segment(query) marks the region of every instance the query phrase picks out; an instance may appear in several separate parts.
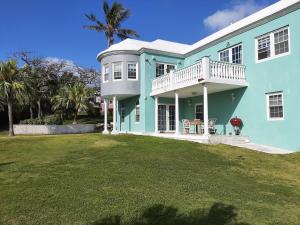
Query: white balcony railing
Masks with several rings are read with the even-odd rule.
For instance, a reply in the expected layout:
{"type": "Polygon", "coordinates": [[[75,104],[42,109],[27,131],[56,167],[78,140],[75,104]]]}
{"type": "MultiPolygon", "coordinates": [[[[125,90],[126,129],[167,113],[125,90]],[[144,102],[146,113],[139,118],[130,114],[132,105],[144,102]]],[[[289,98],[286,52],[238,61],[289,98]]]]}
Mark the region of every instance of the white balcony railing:
{"type": "Polygon", "coordinates": [[[205,57],[200,61],[190,66],[170,72],[169,74],[156,78],[152,82],[152,95],[158,94],[178,89],[195,85],[200,82],[204,82],[235,83],[246,83],[245,70],[246,67],[243,65],[229,63],[210,60],[209,58],[205,57]]]}

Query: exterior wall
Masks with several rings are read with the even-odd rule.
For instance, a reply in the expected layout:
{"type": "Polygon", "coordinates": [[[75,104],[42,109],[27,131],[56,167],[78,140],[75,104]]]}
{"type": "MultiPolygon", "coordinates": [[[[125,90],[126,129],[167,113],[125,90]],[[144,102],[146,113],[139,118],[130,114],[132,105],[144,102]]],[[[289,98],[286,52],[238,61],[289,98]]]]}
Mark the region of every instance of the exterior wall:
{"type": "Polygon", "coordinates": [[[150,53],[143,53],[140,58],[140,64],[142,69],[141,72],[141,110],[142,114],[141,115],[141,119],[142,130],[146,132],[154,132],[155,128],[155,98],[150,96],[152,88],[152,81],[155,77],[156,73],[156,62],[170,63],[177,65],[177,68],[181,68],[183,66],[183,62],[180,58],[149,54],[150,53]]]}
{"type": "Polygon", "coordinates": [[[104,65],[109,65],[109,71],[110,73],[108,82],[103,82],[103,78],[102,80],[101,93],[102,96],[125,95],[123,96],[129,95],[127,96],[139,95],[140,93],[140,72],[139,57],[138,55],[124,54],[120,54],[116,55],[111,55],[104,57],[101,61],[102,67],[102,69],[104,65]],[[137,80],[128,80],[127,77],[127,63],[129,63],[130,62],[137,62],[138,66],[137,70],[138,78],[137,80]],[[122,80],[119,80],[113,81],[112,67],[112,63],[114,63],[115,62],[122,62],[122,80]]]}
{"type": "MultiPolygon", "coordinates": [[[[299,136],[298,132],[300,125],[300,105],[298,101],[300,94],[300,90],[299,86],[300,80],[300,31],[298,21],[300,21],[300,9],[267,23],[240,34],[234,36],[199,51],[192,55],[188,56],[184,59],[174,57],[144,53],[141,54],[139,60],[140,76],[140,89],[139,93],[141,116],[141,120],[139,124],[134,124],[134,105],[136,97],[123,100],[125,102],[126,116],[125,123],[120,126],[121,130],[125,130],[137,132],[153,132],[155,128],[155,104],[154,97],[150,96],[152,85],[152,81],[155,77],[155,66],[156,62],[162,62],[176,64],[178,68],[189,66],[205,56],[209,56],[214,60],[219,60],[218,52],[228,47],[241,43],[243,47],[243,60],[242,64],[246,65],[246,77],[250,87],[210,94],[208,99],[209,107],[209,118],[217,118],[217,132],[221,134],[227,134],[234,131],[229,123],[230,118],[237,116],[241,118],[243,122],[242,134],[250,137],[250,140],[256,143],[275,146],[292,150],[300,150],[299,136]],[[258,63],[255,60],[255,38],[288,25],[290,29],[290,54],[285,56],[258,63]],[[284,120],[272,121],[267,120],[267,113],[266,92],[282,91],[284,99],[284,120]],[[236,96],[232,101],[232,94],[236,96]]],[[[180,122],[183,118],[194,119],[194,104],[202,102],[202,96],[197,96],[192,98],[180,99],[180,122]]],[[[168,99],[160,98],[159,103],[174,103],[174,99],[168,99]]],[[[117,91],[119,87],[110,87],[117,91]]]]}

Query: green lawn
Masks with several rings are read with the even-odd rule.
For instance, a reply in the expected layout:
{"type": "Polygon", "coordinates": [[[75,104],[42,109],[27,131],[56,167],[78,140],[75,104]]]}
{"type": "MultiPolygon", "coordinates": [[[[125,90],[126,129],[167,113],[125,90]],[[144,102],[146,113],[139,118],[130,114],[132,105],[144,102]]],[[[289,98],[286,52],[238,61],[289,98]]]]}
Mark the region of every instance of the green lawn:
{"type": "Polygon", "coordinates": [[[275,225],[300,224],[300,154],[282,155],[270,155],[223,145],[202,145],[195,143],[149,137],[124,135],[114,136],[104,136],[97,134],[78,135],[17,137],[0,136],[0,224],[61,224],[134,225],[205,225],[260,224],[275,225]]]}

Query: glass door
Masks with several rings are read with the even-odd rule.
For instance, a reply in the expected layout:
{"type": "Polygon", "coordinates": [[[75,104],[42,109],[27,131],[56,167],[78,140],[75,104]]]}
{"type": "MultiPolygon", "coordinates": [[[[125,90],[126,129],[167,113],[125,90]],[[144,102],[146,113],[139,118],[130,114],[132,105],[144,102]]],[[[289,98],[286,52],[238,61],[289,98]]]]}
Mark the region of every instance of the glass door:
{"type": "Polygon", "coordinates": [[[167,129],[167,122],[166,118],[167,110],[167,106],[165,105],[158,105],[158,130],[161,131],[166,131],[167,129]]]}
{"type": "Polygon", "coordinates": [[[169,114],[168,112],[169,116],[168,114],[169,120],[169,128],[168,126],[169,129],[167,130],[171,131],[175,131],[176,127],[176,123],[175,112],[175,106],[173,105],[169,105],[169,111],[168,109],[169,114]]]}

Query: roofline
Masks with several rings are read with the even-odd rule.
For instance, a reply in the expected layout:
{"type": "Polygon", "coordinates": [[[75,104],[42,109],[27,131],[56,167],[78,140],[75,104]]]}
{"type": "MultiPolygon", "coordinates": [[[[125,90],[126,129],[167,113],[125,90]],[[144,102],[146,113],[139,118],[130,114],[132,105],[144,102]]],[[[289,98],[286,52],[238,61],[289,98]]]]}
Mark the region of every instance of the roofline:
{"type": "Polygon", "coordinates": [[[186,52],[179,53],[167,52],[161,50],[153,49],[145,47],[142,47],[138,50],[117,50],[109,52],[100,52],[97,56],[97,60],[101,60],[105,55],[115,54],[117,52],[134,52],[139,53],[148,52],[160,54],[161,53],[165,53],[169,54],[173,56],[182,58],[188,56],[192,54],[200,49],[206,48],[207,46],[212,45],[216,42],[218,42],[223,39],[227,39],[230,36],[237,33],[237,32],[241,33],[252,28],[268,22],[275,17],[279,17],[286,14],[299,8],[300,4],[300,0],[280,0],[280,1],[269,6],[261,10],[226,27],[221,30],[214,33],[197,42],[189,47],[186,52]]]}
{"type": "Polygon", "coordinates": [[[299,8],[300,4],[300,0],[280,0],[280,1],[265,8],[238,21],[207,37],[199,41],[192,45],[192,49],[186,52],[185,55],[189,55],[195,51],[213,43],[229,36],[237,32],[243,32],[248,29],[252,29],[254,27],[268,22],[271,18],[275,17],[279,17],[286,14],[299,8]]]}

